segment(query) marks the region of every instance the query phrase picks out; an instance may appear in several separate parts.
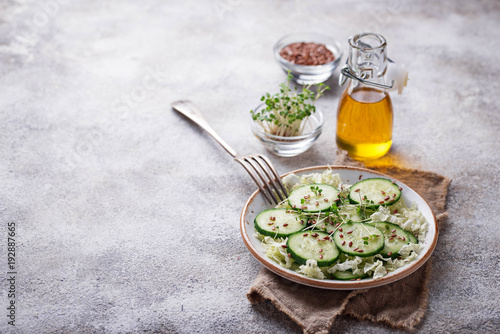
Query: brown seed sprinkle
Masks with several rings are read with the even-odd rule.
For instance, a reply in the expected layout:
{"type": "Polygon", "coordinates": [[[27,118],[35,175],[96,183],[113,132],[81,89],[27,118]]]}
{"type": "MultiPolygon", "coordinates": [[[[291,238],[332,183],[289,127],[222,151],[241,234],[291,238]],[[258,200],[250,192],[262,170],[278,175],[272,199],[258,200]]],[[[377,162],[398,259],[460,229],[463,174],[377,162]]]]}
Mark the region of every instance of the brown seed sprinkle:
{"type": "Polygon", "coordinates": [[[306,237],[310,234],[306,233],[302,235],[304,236],[302,237],[306,237]]]}
{"type": "Polygon", "coordinates": [[[390,253],[387,253],[388,256],[392,256],[392,252],[388,252],[390,253]]]}
{"type": "Polygon", "coordinates": [[[340,233],[339,236],[341,238],[343,238],[344,237],[342,233],[340,233]]]}
{"type": "Polygon", "coordinates": [[[354,231],[348,231],[347,234],[350,234],[354,231]]]}
{"type": "Polygon", "coordinates": [[[334,54],[323,44],[311,42],[295,42],[297,43],[292,43],[286,46],[280,50],[280,56],[292,63],[299,65],[314,66],[319,65],[323,65],[333,61],[335,58],[334,54]]]}
{"type": "Polygon", "coordinates": [[[337,229],[341,232],[343,232],[343,229],[340,227],[337,229]]]}
{"type": "Polygon", "coordinates": [[[357,251],[361,253],[365,251],[363,249],[359,249],[359,250],[357,251]]]}
{"type": "Polygon", "coordinates": [[[288,245],[281,245],[283,249],[284,247],[286,250],[287,246],[288,245]]]}
{"type": "Polygon", "coordinates": [[[344,240],[341,245],[345,245],[345,240],[344,240]]]}
{"type": "Polygon", "coordinates": [[[319,258],[322,259],[323,259],[323,255],[320,255],[319,258]]]}
{"type": "Polygon", "coordinates": [[[289,226],[288,225],[286,222],[284,225],[283,223],[283,227],[289,226]]]}
{"type": "Polygon", "coordinates": [[[352,247],[352,243],[353,245],[352,241],[350,242],[349,242],[348,246],[351,247],[352,247]]]}
{"type": "Polygon", "coordinates": [[[328,198],[325,198],[324,201],[327,202],[329,201],[328,198]]]}

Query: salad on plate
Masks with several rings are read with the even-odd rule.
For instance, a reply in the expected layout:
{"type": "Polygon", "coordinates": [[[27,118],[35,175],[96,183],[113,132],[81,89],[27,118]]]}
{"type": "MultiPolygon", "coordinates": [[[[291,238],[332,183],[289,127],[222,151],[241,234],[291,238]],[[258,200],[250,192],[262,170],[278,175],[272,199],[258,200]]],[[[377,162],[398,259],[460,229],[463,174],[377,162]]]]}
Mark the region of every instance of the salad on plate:
{"type": "Polygon", "coordinates": [[[277,206],[260,212],[254,219],[255,233],[263,248],[267,257],[279,265],[309,278],[319,279],[346,280],[379,279],[396,270],[416,260],[422,250],[429,224],[415,203],[408,207],[402,197],[402,189],[395,181],[380,177],[367,178],[352,184],[343,183],[339,175],[332,170],[328,169],[321,173],[314,173],[298,176],[292,173],[284,177],[283,182],[290,191],[289,198],[277,206]]]}

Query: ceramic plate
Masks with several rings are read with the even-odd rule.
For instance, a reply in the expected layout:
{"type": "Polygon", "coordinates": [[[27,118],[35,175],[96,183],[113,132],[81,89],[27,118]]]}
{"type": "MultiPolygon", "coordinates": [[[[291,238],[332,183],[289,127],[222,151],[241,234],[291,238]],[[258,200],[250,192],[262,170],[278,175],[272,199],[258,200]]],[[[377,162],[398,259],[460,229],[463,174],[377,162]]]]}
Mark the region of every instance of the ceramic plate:
{"type": "MultiPolygon", "coordinates": [[[[410,263],[403,267],[391,272],[382,278],[376,280],[369,278],[358,281],[345,281],[326,279],[312,279],[285,268],[279,265],[271,259],[267,258],[259,240],[256,238],[254,228],[254,219],[259,212],[272,207],[258,191],[254,192],[247,201],[242,211],[240,222],[241,233],[245,244],[255,258],[263,264],[266,268],[279,275],[285,278],[298,283],[319,288],[338,290],[347,290],[369,288],[383,285],[391,283],[408,276],[419,268],[429,259],[436,245],[438,234],[438,229],[435,216],[427,202],[413,190],[400,181],[396,180],[398,184],[403,188],[402,197],[407,206],[411,206],[413,202],[415,202],[429,224],[426,239],[421,243],[424,247],[416,261],[410,263]]],[[[339,174],[343,183],[353,184],[363,179],[374,177],[384,177],[395,181],[395,179],[378,172],[356,167],[318,166],[301,169],[291,172],[299,176],[304,174],[317,173],[321,173],[329,168],[339,174]]]]}

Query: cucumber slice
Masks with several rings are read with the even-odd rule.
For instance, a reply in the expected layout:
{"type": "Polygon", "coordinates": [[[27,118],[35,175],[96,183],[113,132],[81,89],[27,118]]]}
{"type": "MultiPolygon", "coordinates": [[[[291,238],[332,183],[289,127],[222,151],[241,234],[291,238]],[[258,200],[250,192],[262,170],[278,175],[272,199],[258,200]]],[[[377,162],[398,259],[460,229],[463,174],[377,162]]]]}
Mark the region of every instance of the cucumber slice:
{"type": "Polygon", "coordinates": [[[307,260],[310,259],[316,260],[319,267],[330,266],[336,261],[340,253],[335,244],[327,233],[316,231],[303,231],[292,234],[287,241],[287,249],[292,258],[299,264],[306,264],[307,260]]]}
{"type": "Polygon", "coordinates": [[[350,222],[341,225],[334,234],[333,238],[335,243],[340,250],[341,251],[349,255],[363,257],[367,257],[372,256],[380,252],[384,247],[384,237],[381,231],[372,225],[363,223],[350,222]]]}
{"type": "Polygon", "coordinates": [[[404,230],[398,226],[394,224],[386,222],[380,222],[376,223],[371,224],[376,227],[384,233],[385,243],[383,250],[380,251],[380,254],[386,257],[390,257],[395,258],[401,255],[398,253],[402,246],[409,244],[409,240],[408,233],[404,230]]]}
{"type": "Polygon", "coordinates": [[[369,275],[368,274],[354,275],[352,271],[353,270],[347,270],[345,271],[336,271],[336,272],[332,274],[333,278],[340,280],[355,280],[359,278],[360,279],[369,277],[369,275]]]}
{"type": "Polygon", "coordinates": [[[407,231],[405,230],[406,234],[407,233],[409,240],[410,243],[418,244],[419,243],[417,238],[411,233],[413,232],[407,231]]]}
{"type": "Polygon", "coordinates": [[[370,178],[358,182],[350,187],[349,198],[352,203],[367,205],[365,207],[375,209],[382,205],[385,206],[394,204],[401,198],[401,188],[390,180],[383,178],[370,178]]]}
{"type": "Polygon", "coordinates": [[[339,190],[332,186],[327,184],[309,184],[298,187],[291,192],[288,201],[289,205],[295,209],[300,209],[305,212],[320,212],[328,210],[338,197],[339,190]]]}
{"type": "Polygon", "coordinates": [[[273,237],[274,238],[283,238],[303,229],[306,225],[304,220],[302,220],[299,214],[292,210],[280,209],[270,209],[263,211],[256,216],[254,223],[255,228],[260,234],[273,237]]]}
{"type": "Polygon", "coordinates": [[[346,206],[341,206],[339,212],[342,215],[347,215],[346,219],[353,222],[361,222],[364,218],[362,211],[358,210],[358,206],[350,205],[344,205],[346,206]]]}

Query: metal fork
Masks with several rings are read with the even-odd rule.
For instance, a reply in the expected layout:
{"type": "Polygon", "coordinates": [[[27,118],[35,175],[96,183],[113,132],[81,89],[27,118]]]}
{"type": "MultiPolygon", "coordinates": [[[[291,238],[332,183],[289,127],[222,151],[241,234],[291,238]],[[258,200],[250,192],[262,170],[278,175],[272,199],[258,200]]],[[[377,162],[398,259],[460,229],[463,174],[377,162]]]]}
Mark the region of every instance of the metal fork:
{"type": "Polygon", "coordinates": [[[241,164],[250,175],[257,185],[263,195],[270,204],[278,204],[284,201],[288,196],[287,190],[283,184],[278,173],[268,158],[260,154],[244,156],[240,155],[225,142],[211,127],[193,103],[187,100],[181,100],[172,103],[172,108],[190,119],[213,137],[235,160],[241,164]]]}

